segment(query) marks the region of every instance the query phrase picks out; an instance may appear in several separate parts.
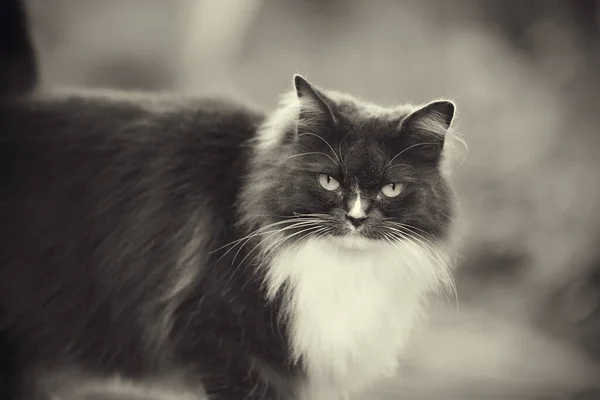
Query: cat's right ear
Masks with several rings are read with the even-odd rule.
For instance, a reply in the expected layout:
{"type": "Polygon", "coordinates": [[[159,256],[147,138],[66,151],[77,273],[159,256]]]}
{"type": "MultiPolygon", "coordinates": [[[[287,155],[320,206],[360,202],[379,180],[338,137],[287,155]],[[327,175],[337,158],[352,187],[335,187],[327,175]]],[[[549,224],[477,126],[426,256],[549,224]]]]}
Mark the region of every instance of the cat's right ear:
{"type": "Polygon", "coordinates": [[[294,88],[296,93],[298,104],[298,130],[321,130],[324,128],[331,128],[335,121],[334,115],[328,103],[328,100],[324,94],[316,88],[303,77],[297,74],[293,77],[294,88]]]}

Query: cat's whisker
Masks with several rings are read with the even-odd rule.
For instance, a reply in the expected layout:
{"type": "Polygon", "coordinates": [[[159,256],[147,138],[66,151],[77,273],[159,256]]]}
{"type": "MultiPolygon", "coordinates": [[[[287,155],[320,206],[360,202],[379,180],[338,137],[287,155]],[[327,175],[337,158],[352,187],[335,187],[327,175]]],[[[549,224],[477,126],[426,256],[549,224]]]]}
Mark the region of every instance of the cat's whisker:
{"type": "Polygon", "coordinates": [[[430,250],[434,252],[441,257],[438,249],[436,245],[431,241],[436,239],[429,233],[421,229],[416,227],[409,224],[395,222],[390,223],[395,227],[404,232],[408,231],[409,232],[423,241],[427,245],[430,250]]]}
{"type": "MultiPolygon", "coordinates": [[[[319,225],[312,222],[303,222],[301,223],[297,223],[287,227],[281,229],[276,231],[267,237],[262,240],[252,248],[240,262],[240,265],[257,249],[273,237],[286,231],[291,229],[302,228],[306,228],[308,225],[308,230],[319,225]]],[[[235,255],[232,261],[232,266],[235,262],[235,255]]]]}
{"type": "Polygon", "coordinates": [[[292,215],[288,215],[268,214],[251,214],[252,217],[270,218],[293,219],[298,219],[301,217],[312,217],[326,219],[331,219],[331,214],[307,213],[303,213],[293,212],[292,215]]]}
{"type": "Polygon", "coordinates": [[[298,221],[301,218],[289,216],[284,218],[289,218],[288,220],[280,221],[266,225],[260,228],[241,238],[231,242],[216,249],[207,254],[212,254],[224,249],[233,245],[238,244],[249,238],[251,238],[261,234],[266,234],[264,231],[275,226],[298,221]]]}
{"type": "MultiPolygon", "coordinates": [[[[384,169],[381,175],[383,177],[384,174],[389,170],[396,167],[405,167],[415,171],[417,169],[407,164],[400,163],[398,164],[394,164],[384,169]]],[[[407,181],[409,182],[415,179],[410,179],[408,175],[407,177],[408,178],[407,181]]]]}
{"type": "Polygon", "coordinates": [[[307,135],[316,137],[325,143],[329,148],[334,155],[337,160],[337,163],[340,168],[342,167],[341,165],[341,161],[338,155],[328,141],[326,140],[321,136],[315,133],[310,132],[306,132],[301,134],[298,136],[302,136],[307,135]]]}
{"type": "Polygon", "coordinates": [[[422,240],[417,239],[413,237],[414,240],[416,240],[427,247],[429,256],[440,268],[440,272],[444,275],[443,279],[438,280],[442,285],[442,289],[445,289],[448,284],[452,290],[456,305],[457,311],[459,307],[458,296],[457,290],[456,283],[447,263],[443,261],[443,257],[441,256],[439,251],[433,246],[422,240]]]}
{"type": "Polygon", "coordinates": [[[330,159],[334,164],[339,165],[338,160],[337,162],[334,158],[327,154],[320,152],[307,152],[303,153],[297,154],[292,155],[287,158],[288,160],[293,158],[310,155],[322,155],[330,159]]]}
{"type": "MultiPolygon", "coordinates": [[[[275,231],[262,241],[254,248],[251,251],[251,252],[271,237],[275,235],[284,231],[297,228],[304,227],[308,225],[314,225],[316,222],[303,220],[298,221],[298,220],[293,221],[287,220],[292,224],[279,229],[275,231]]],[[[239,247],[237,251],[232,260],[231,265],[233,266],[237,257],[243,248],[252,238],[250,238],[245,241],[243,245],[239,247]]]]}
{"type": "Polygon", "coordinates": [[[409,150],[416,147],[428,145],[438,145],[438,143],[418,143],[413,145],[412,145],[404,149],[393,157],[384,167],[383,170],[385,171],[393,161],[409,150]]]}
{"type": "Polygon", "coordinates": [[[329,227],[326,227],[322,233],[316,234],[314,240],[319,239],[331,237],[332,235],[331,231],[329,227]]]}
{"type": "Polygon", "coordinates": [[[343,168],[345,173],[347,173],[346,165],[345,161],[343,157],[343,153],[341,148],[344,141],[349,137],[350,133],[347,133],[338,144],[338,153],[339,153],[343,168]]]}
{"type": "Polygon", "coordinates": [[[464,150],[463,156],[460,161],[459,165],[463,165],[463,164],[466,160],[468,156],[469,151],[469,147],[468,144],[459,132],[458,133],[455,129],[451,129],[446,135],[447,141],[448,139],[459,144],[464,150]]]}
{"type": "MultiPolygon", "coordinates": [[[[426,237],[422,234],[414,231],[418,228],[413,228],[409,225],[400,224],[395,226],[388,226],[385,228],[389,229],[394,230],[400,233],[409,234],[414,238],[418,238],[431,250],[435,251],[435,245],[426,237]]],[[[423,234],[427,234],[426,232],[423,234]]]]}
{"type": "Polygon", "coordinates": [[[385,219],[384,222],[389,225],[399,226],[401,227],[408,228],[414,231],[417,231],[435,241],[435,237],[428,232],[424,230],[409,224],[397,222],[390,219],[385,219]]]}
{"type": "MultiPolygon", "coordinates": [[[[395,235],[389,233],[383,230],[382,235],[385,237],[386,241],[390,243],[396,250],[400,251],[399,247],[395,244],[395,241],[399,240],[404,239],[403,237],[399,237],[395,235]]],[[[435,291],[436,296],[436,300],[439,305],[439,292],[435,291]]],[[[408,263],[409,266],[412,263],[408,263]]],[[[405,255],[404,257],[406,259],[407,259],[405,255]]]]}
{"type": "MultiPolygon", "coordinates": [[[[390,247],[400,252],[401,253],[399,248],[398,247],[394,242],[394,238],[390,236],[385,232],[381,232],[382,235],[384,240],[384,243],[390,247]]],[[[408,278],[408,279],[412,278],[408,274],[404,273],[404,278],[408,278]]],[[[408,259],[402,254],[401,254],[406,261],[408,261],[408,259]]]]}
{"type": "MultiPolygon", "coordinates": [[[[231,280],[238,270],[243,264],[246,259],[257,249],[264,243],[274,236],[278,234],[291,229],[300,228],[305,228],[308,224],[309,227],[300,231],[287,236],[284,236],[283,241],[284,241],[301,233],[315,229],[319,227],[319,225],[313,222],[309,223],[303,223],[296,223],[291,226],[285,227],[281,229],[274,232],[266,238],[260,242],[252,249],[246,255],[234,269],[229,279],[231,280]]],[[[232,261],[232,266],[234,265],[236,257],[241,249],[245,244],[238,250],[232,261]]],[[[260,254],[259,252],[251,261],[251,264],[260,254]]],[[[256,268],[253,274],[253,276],[256,271],[260,268],[256,268]]]]}
{"type": "Polygon", "coordinates": [[[296,218],[291,220],[280,221],[276,223],[270,224],[258,229],[252,233],[237,241],[233,242],[233,245],[212,264],[215,265],[238,246],[238,249],[232,260],[232,267],[238,255],[243,248],[253,239],[259,236],[266,235],[273,235],[286,230],[291,229],[309,224],[318,222],[318,219],[307,219],[296,218]],[[279,229],[264,231],[265,229],[284,224],[292,224],[279,229]]]}
{"type": "MultiPolygon", "coordinates": [[[[299,234],[309,231],[295,241],[294,240],[294,244],[308,237],[313,234],[329,229],[328,227],[322,227],[311,233],[310,229],[306,229],[284,237],[279,239],[271,244],[267,245],[266,251],[263,251],[262,257],[264,258],[262,260],[254,270],[253,275],[262,269],[261,268],[264,264],[277,249],[287,241],[292,238],[299,234]]],[[[257,257],[262,255],[259,253],[253,260],[257,257]]],[[[243,287],[247,286],[245,284],[243,287]]]]}
{"type": "MultiPolygon", "coordinates": [[[[406,225],[402,228],[404,231],[408,230],[413,235],[420,239],[421,243],[428,247],[429,251],[436,255],[434,258],[436,262],[442,269],[446,276],[446,282],[451,285],[458,306],[458,297],[455,280],[453,276],[447,263],[439,260],[443,258],[438,248],[428,239],[422,235],[413,231],[419,229],[410,225],[406,225]]],[[[427,233],[421,230],[419,230],[422,232],[427,233]]]]}
{"type": "Polygon", "coordinates": [[[406,266],[410,271],[411,273],[405,276],[409,279],[414,279],[414,275],[415,273],[414,268],[412,264],[406,255],[398,246],[396,242],[399,239],[387,232],[384,231],[380,233],[385,236],[393,248],[397,250],[399,255],[403,258],[404,258],[406,262],[406,266]]]}
{"type": "MultiPolygon", "coordinates": [[[[284,237],[271,244],[264,249],[266,250],[262,252],[262,256],[267,260],[273,252],[282,244],[286,241],[294,237],[298,234],[309,231],[309,229],[306,229],[284,237]]],[[[299,238],[291,244],[293,245],[297,243],[304,238],[309,236],[309,235],[314,233],[319,232],[327,227],[316,227],[317,230],[314,232],[309,232],[305,235],[299,238]]]]}
{"type": "MultiPolygon", "coordinates": [[[[426,247],[428,251],[426,253],[440,268],[440,272],[444,275],[444,279],[436,278],[436,279],[440,284],[444,283],[450,285],[450,289],[452,290],[456,305],[457,311],[458,313],[459,306],[457,289],[455,280],[448,266],[445,262],[440,261],[442,258],[439,252],[431,242],[421,235],[409,229],[410,225],[396,223],[397,227],[384,226],[384,227],[393,233],[399,241],[404,236],[408,237],[412,240],[419,242],[421,245],[426,247]]],[[[445,284],[440,287],[445,288],[445,284]]],[[[416,229],[418,228],[412,227],[412,228],[416,229]]]]}
{"type": "Polygon", "coordinates": [[[321,218],[325,220],[333,218],[329,214],[309,213],[295,213],[297,212],[293,213],[295,217],[314,217],[321,218]]]}
{"type": "Polygon", "coordinates": [[[239,239],[233,241],[209,252],[208,254],[213,254],[219,251],[228,247],[236,244],[243,241],[252,236],[260,233],[260,232],[270,228],[271,227],[281,224],[287,223],[287,221],[280,221],[273,223],[262,227],[253,231],[247,235],[239,239]]]}
{"type": "MultiPolygon", "coordinates": [[[[331,229],[328,226],[320,225],[316,228],[319,228],[314,232],[309,232],[309,234],[313,234],[319,232],[323,230],[327,230],[331,229]]],[[[272,247],[271,249],[267,248],[268,251],[264,252],[264,257],[268,257],[272,254],[274,249],[272,247]]],[[[284,241],[289,239],[295,236],[295,234],[291,234],[293,235],[289,235],[284,238],[284,241]]],[[[306,236],[302,236],[302,237],[293,242],[292,245],[296,244],[297,243],[305,237],[306,236]]]]}
{"type": "Polygon", "coordinates": [[[445,217],[446,217],[448,221],[453,221],[454,219],[453,217],[444,212],[441,212],[440,210],[440,214],[441,214],[445,217]]]}
{"type": "MultiPolygon", "coordinates": [[[[262,256],[262,261],[258,264],[256,268],[254,268],[250,277],[252,280],[257,273],[262,271],[262,267],[264,263],[268,260],[268,255],[265,255],[260,252],[257,253],[252,259],[249,263],[253,263],[257,258],[262,256]]],[[[280,238],[276,240],[272,243],[266,246],[267,249],[272,248],[278,243],[287,240],[287,236],[282,237],[284,238],[280,238]]],[[[242,289],[246,287],[246,285],[250,282],[245,282],[243,286],[242,285],[242,289]]],[[[269,252],[266,253],[270,254],[269,252]]]]}
{"type": "MultiPolygon", "coordinates": [[[[427,256],[441,268],[438,270],[431,270],[436,279],[438,287],[442,289],[442,292],[446,298],[446,299],[450,304],[450,299],[448,294],[446,290],[446,285],[450,284],[453,290],[456,303],[456,307],[458,308],[458,299],[453,281],[451,275],[447,273],[446,265],[439,260],[439,253],[429,246],[425,252],[426,257],[427,256]],[[444,275],[441,278],[438,274],[438,271],[444,275]]],[[[423,242],[415,238],[413,238],[415,246],[419,246],[419,249],[413,248],[414,253],[419,256],[423,255],[422,247],[424,244],[423,242]]]]}
{"type": "MultiPolygon", "coordinates": [[[[427,257],[439,266],[441,271],[443,272],[444,268],[442,264],[430,253],[430,249],[424,247],[422,242],[416,238],[409,235],[405,235],[410,239],[409,244],[410,242],[411,246],[409,246],[410,251],[415,258],[421,259],[427,257]]],[[[437,287],[443,287],[443,280],[439,276],[436,270],[430,268],[425,270],[430,273],[436,283],[437,287]]],[[[450,300],[444,290],[444,294],[449,303],[450,300]]],[[[425,265],[427,263],[419,263],[425,265]]]]}

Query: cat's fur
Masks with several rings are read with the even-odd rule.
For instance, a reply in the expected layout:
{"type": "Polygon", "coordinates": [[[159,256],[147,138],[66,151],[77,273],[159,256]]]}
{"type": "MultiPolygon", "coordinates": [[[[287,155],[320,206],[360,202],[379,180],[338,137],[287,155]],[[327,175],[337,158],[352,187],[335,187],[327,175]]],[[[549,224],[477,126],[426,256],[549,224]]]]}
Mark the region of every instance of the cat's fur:
{"type": "Polygon", "coordinates": [[[39,396],[46,396],[53,400],[207,400],[203,393],[201,383],[192,381],[176,373],[165,374],[164,376],[133,380],[118,376],[103,376],[87,375],[75,370],[66,369],[53,373],[39,374],[36,379],[39,396]]]}
{"type": "MultiPolygon", "coordinates": [[[[300,107],[313,113],[304,123],[290,118],[271,143],[264,140],[276,124],[264,121],[263,114],[227,102],[82,94],[40,94],[4,103],[0,110],[2,177],[0,279],[1,329],[13,347],[10,369],[28,386],[29,371],[76,366],[91,372],[139,377],[179,367],[199,374],[212,398],[286,398],[299,390],[326,394],[326,398],[360,389],[392,370],[420,307],[421,297],[446,278],[446,261],[440,252],[450,220],[451,199],[437,164],[443,138],[438,132],[421,131],[424,123],[435,123],[437,131],[448,127],[439,117],[450,105],[439,101],[406,119],[406,109],[369,110],[349,99],[328,103],[335,120],[316,123],[316,110],[300,107]],[[355,207],[358,200],[371,218],[364,232],[374,239],[348,238],[344,212],[355,207]],[[413,226],[402,233],[428,242],[380,234],[384,216],[413,226]],[[394,199],[384,199],[378,188],[386,181],[406,182],[404,193],[394,199]],[[342,184],[337,192],[326,192],[315,179],[318,170],[338,177],[342,184]],[[377,180],[392,157],[418,142],[435,144],[415,147],[396,159],[384,181],[377,180]],[[274,223],[242,246],[241,237],[274,223]],[[326,235],[319,239],[302,235],[313,232],[326,235]],[[339,157],[344,170],[338,170],[333,159],[339,157]],[[307,218],[297,214],[324,214],[307,218]]],[[[297,77],[298,93],[309,84],[297,77]]],[[[285,108],[273,115],[289,115],[285,108]]]]}
{"type": "Polygon", "coordinates": [[[360,391],[393,371],[426,294],[450,280],[446,243],[452,216],[451,192],[440,168],[445,138],[454,114],[454,104],[443,100],[421,107],[383,108],[318,88],[296,75],[293,89],[277,110],[268,114],[229,101],[112,93],[56,92],[27,93],[26,87],[0,103],[0,335],[2,398],[28,399],[56,395],[45,390],[51,377],[69,370],[93,380],[119,375],[132,382],[161,382],[178,370],[194,388],[200,380],[210,399],[334,399],[360,391]],[[381,188],[390,183],[401,189],[397,197],[385,197],[381,188]],[[323,179],[340,185],[330,191],[321,186],[323,179]]]}

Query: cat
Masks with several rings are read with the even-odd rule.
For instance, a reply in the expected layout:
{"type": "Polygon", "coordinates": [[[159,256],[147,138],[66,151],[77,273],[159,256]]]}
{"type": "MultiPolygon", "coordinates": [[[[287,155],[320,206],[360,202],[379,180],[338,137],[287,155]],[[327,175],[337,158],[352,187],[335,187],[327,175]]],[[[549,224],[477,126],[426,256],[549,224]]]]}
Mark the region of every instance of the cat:
{"type": "Polygon", "coordinates": [[[394,371],[414,325],[418,324],[427,295],[451,283],[453,195],[443,167],[456,106],[443,99],[420,106],[381,107],[318,86],[295,74],[292,87],[275,111],[268,112],[229,100],[157,94],[47,90],[25,85],[0,101],[0,241],[0,365],[3,399],[70,398],[78,383],[58,393],[47,390],[53,380],[71,371],[95,381],[119,376],[129,382],[165,382],[176,372],[182,385],[214,400],[339,399],[358,394],[394,371]]]}
{"type": "Polygon", "coordinates": [[[423,297],[451,277],[444,246],[452,220],[452,195],[440,168],[444,138],[454,115],[454,103],[440,100],[421,107],[381,108],[320,89],[296,74],[292,92],[271,116],[227,101],[109,94],[36,93],[1,104],[0,115],[2,173],[0,282],[1,328],[14,347],[10,370],[26,383],[30,372],[75,366],[92,373],[120,373],[133,379],[180,367],[200,376],[210,399],[332,398],[362,390],[382,376],[393,373],[400,352],[420,314],[423,297]]]}

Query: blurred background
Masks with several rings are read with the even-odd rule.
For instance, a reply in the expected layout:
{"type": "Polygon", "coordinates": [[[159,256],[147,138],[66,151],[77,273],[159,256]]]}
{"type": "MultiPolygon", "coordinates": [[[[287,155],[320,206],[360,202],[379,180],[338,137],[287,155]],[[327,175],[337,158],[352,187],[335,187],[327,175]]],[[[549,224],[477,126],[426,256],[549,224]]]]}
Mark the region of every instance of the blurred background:
{"type": "Polygon", "coordinates": [[[469,153],[456,160],[454,179],[460,201],[461,217],[459,226],[463,244],[457,275],[458,303],[451,292],[436,301],[429,323],[416,336],[399,374],[363,397],[370,399],[531,399],[600,399],[600,158],[600,1],[586,0],[127,0],[27,0],[44,84],[147,90],[165,90],[236,97],[272,108],[279,94],[291,87],[292,73],[301,73],[318,85],[347,92],[378,103],[424,102],[445,96],[458,102],[457,128],[469,145],[469,153]]]}

